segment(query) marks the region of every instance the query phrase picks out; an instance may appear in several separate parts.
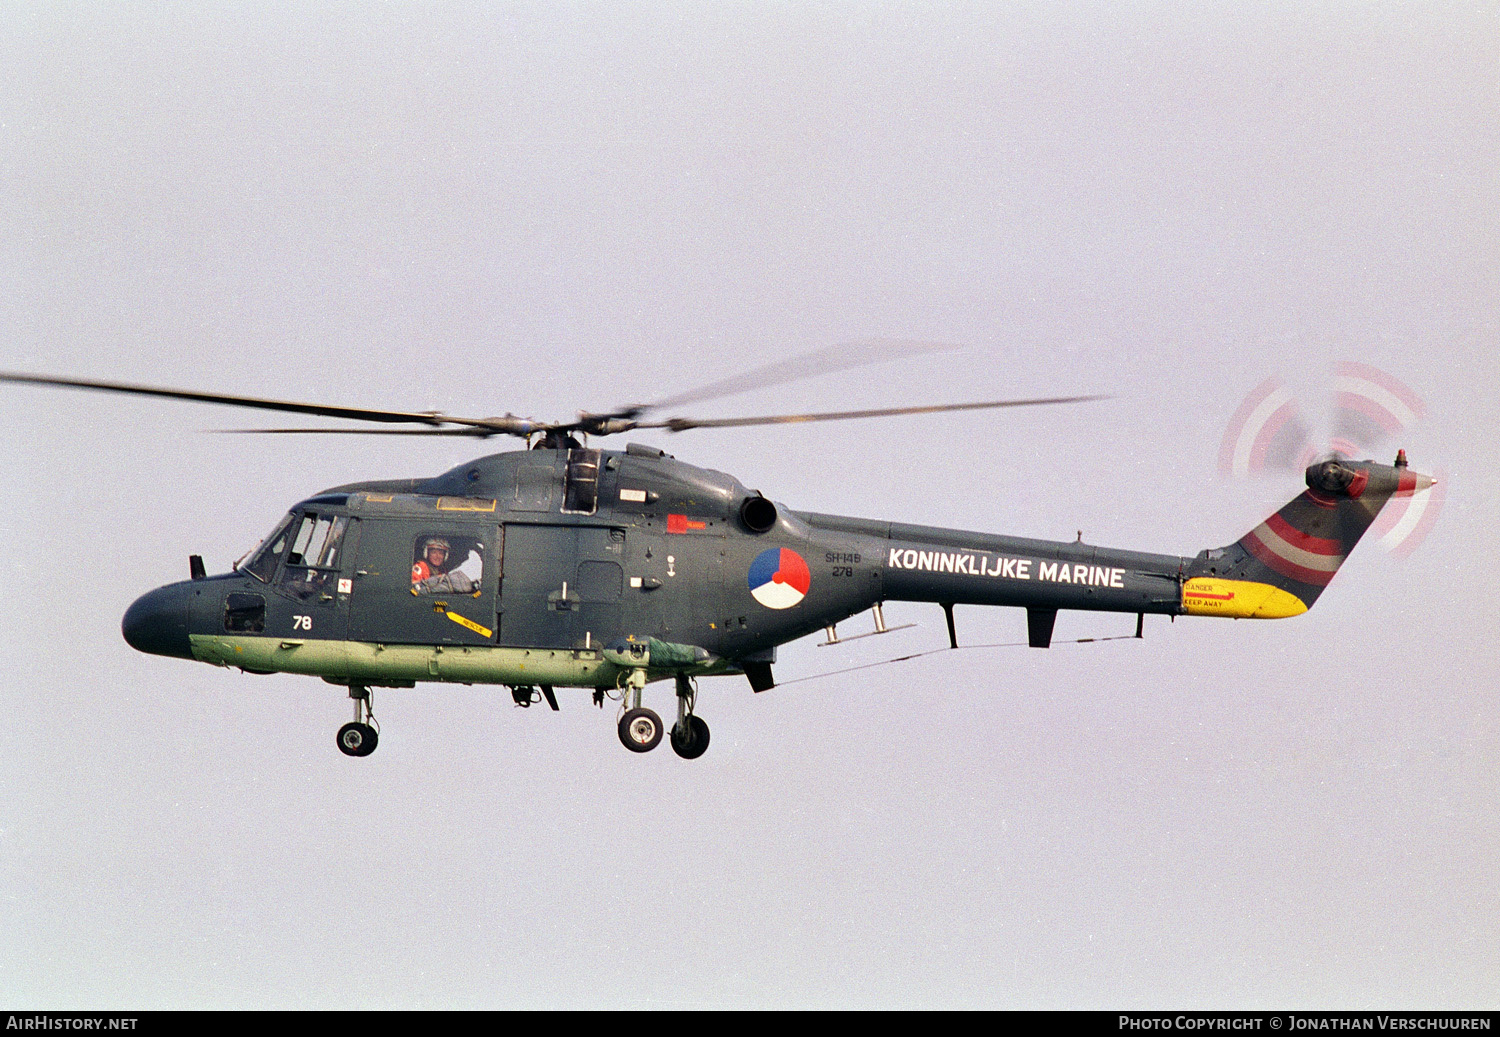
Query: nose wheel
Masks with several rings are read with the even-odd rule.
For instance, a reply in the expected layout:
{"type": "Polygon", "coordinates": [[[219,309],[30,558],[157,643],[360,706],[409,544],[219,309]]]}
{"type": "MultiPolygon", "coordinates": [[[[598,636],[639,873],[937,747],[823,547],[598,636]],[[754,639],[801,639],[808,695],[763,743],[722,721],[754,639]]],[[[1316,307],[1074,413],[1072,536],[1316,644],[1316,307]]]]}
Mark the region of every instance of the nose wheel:
{"type": "Polygon", "coordinates": [[[343,725],[338,732],[336,742],[341,752],[352,757],[368,756],[376,749],[378,742],[378,730],[373,714],[372,694],[368,688],[360,686],[350,686],[349,693],[354,703],[354,721],[343,725]]]}

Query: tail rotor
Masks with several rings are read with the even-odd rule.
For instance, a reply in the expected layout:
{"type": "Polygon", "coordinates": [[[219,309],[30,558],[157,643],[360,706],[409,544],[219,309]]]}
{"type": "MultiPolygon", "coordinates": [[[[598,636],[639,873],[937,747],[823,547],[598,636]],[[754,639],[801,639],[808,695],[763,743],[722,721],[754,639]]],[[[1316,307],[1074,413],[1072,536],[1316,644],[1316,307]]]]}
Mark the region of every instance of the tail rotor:
{"type": "MultiPolygon", "coordinates": [[[[1219,471],[1225,477],[1242,478],[1268,473],[1300,472],[1319,460],[1350,460],[1385,455],[1400,434],[1420,423],[1426,415],[1425,403],[1410,387],[1388,373],[1365,363],[1344,361],[1333,366],[1331,409],[1324,438],[1313,431],[1319,425],[1309,419],[1299,396],[1280,375],[1267,378],[1248,394],[1226,426],[1219,452],[1219,471]]],[[[1398,496],[1386,506],[1368,532],[1384,549],[1402,559],[1415,552],[1435,523],[1445,498],[1447,475],[1439,469],[1433,492],[1398,496]]]]}

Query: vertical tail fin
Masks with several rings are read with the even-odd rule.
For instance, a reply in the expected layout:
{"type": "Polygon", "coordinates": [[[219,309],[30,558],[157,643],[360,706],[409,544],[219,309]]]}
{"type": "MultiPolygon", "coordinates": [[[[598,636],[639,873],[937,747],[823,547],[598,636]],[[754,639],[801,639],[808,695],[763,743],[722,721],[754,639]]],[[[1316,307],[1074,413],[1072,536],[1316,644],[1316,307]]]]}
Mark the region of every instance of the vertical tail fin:
{"type": "Polygon", "coordinates": [[[1305,471],[1308,489],[1231,546],[1200,553],[1189,568],[1182,592],[1182,608],[1185,613],[1243,618],[1282,618],[1300,614],[1310,608],[1390,498],[1425,490],[1436,482],[1433,478],[1408,471],[1403,450],[1394,466],[1334,460],[1314,464],[1305,471]]]}

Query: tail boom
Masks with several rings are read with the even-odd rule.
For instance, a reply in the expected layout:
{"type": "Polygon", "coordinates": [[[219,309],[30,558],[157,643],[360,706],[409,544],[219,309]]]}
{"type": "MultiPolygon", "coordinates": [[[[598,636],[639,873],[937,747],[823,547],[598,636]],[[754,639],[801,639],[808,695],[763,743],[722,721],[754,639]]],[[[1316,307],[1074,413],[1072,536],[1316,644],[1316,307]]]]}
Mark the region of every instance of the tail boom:
{"type": "Polygon", "coordinates": [[[852,615],[880,600],[1019,607],[1049,633],[1031,636],[1033,645],[1044,647],[1057,611],[1066,610],[1267,619],[1292,617],[1308,611],[1385,504],[1394,496],[1418,492],[1433,484],[1432,478],[1407,472],[1402,457],[1394,467],[1365,462],[1325,462],[1307,469],[1308,489],[1233,544],[1188,557],[1112,549],[1076,542],[1056,542],[800,512],[797,521],[806,524],[809,550],[823,554],[848,595],[828,614],[852,615]]]}

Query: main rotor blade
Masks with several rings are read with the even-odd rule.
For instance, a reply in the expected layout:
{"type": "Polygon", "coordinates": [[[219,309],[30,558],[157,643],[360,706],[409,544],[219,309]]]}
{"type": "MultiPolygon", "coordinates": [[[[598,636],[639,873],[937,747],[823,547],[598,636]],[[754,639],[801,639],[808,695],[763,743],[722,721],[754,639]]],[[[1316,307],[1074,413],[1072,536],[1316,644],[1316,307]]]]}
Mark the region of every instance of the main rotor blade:
{"type": "Polygon", "coordinates": [[[349,428],[261,428],[208,430],[220,434],[328,434],[410,436],[452,436],[474,438],[486,438],[507,433],[501,430],[478,427],[398,429],[353,427],[349,428]]]}
{"type": "Polygon", "coordinates": [[[151,397],[356,420],[391,423],[414,423],[432,426],[452,424],[485,427],[487,419],[467,419],[429,413],[394,411],[324,405],[223,394],[190,391],[125,383],[0,372],[0,381],[144,396],[151,397]]]}
{"type": "Polygon", "coordinates": [[[696,428],[718,428],[856,419],[972,410],[1065,404],[1093,401],[1110,398],[1104,395],[1079,396],[979,402],[961,404],[922,406],[768,416],[716,419],[671,418],[661,422],[640,422],[637,427],[646,428],[666,428],[675,433],[696,428]]]}
{"type": "Polygon", "coordinates": [[[960,347],[948,344],[912,340],[868,339],[840,343],[722,379],[641,407],[643,411],[700,402],[859,367],[937,352],[953,351],[960,347]]]}

